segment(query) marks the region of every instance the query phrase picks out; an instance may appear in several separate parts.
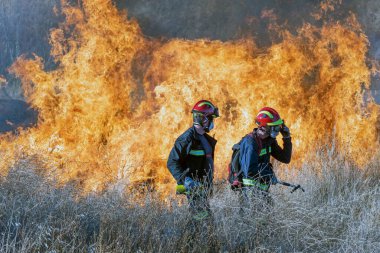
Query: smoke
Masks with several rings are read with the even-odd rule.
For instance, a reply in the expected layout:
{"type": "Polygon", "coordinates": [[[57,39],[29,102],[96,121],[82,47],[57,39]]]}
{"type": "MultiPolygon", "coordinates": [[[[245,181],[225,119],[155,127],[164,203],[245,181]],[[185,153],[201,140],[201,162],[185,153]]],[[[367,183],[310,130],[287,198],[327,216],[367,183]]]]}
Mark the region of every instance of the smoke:
{"type": "MultiPolygon", "coordinates": [[[[310,23],[317,26],[322,25],[324,20],[331,19],[342,20],[352,13],[356,15],[370,41],[369,54],[370,58],[380,59],[380,33],[378,28],[380,24],[380,2],[375,0],[358,1],[354,0],[332,0],[328,1],[302,0],[269,0],[265,1],[257,0],[197,0],[187,1],[165,0],[114,0],[119,9],[128,11],[128,15],[136,19],[144,34],[152,37],[220,40],[224,41],[252,37],[259,47],[267,47],[282,40],[281,36],[273,32],[273,23],[294,33],[305,23],[310,23]],[[320,10],[322,3],[335,3],[334,11],[326,11],[324,19],[316,20],[314,14],[320,10]],[[272,16],[262,14],[272,12],[272,16]]],[[[22,98],[22,93],[19,84],[12,76],[7,73],[7,69],[20,55],[34,53],[44,58],[46,68],[54,68],[55,66],[50,55],[50,48],[48,40],[50,29],[57,27],[62,18],[54,10],[60,7],[60,1],[37,0],[32,2],[19,0],[1,1],[0,17],[0,75],[5,75],[8,81],[8,86],[0,89],[0,98],[22,98]]],[[[380,103],[380,81],[375,76],[372,81],[372,89],[380,103]]],[[[68,1],[77,4],[81,1],[68,1]]]]}
{"type": "Polygon", "coordinates": [[[46,63],[46,67],[50,68],[54,67],[50,53],[50,48],[48,39],[50,29],[57,26],[62,19],[54,10],[58,10],[60,4],[60,0],[36,0],[32,1],[20,0],[2,0],[0,3],[0,75],[4,75],[7,80],[7,87],[0,87],[0,98],[11,98],[22,99],[22,93],[19,82],[13,76],[9,74],[7,70],[12,63],[21,55],[29,55],[36,54],[42,57],[46,63]]]}
{"type": "MultiPolygon", "coordinates": [[[[137,20],[145,35],[156,37],[193,39],[207,38],[213,40],[220,40],[224,41],[241,39],[247,37],[252,37],[259,47],[267,47],[282,40],[281,35],[272,31],[276,26],[295,34],[305,22],[317,26],[322,26],[325,21],[341,22],[352,13],[356,15],[370,43],[369,52],[369,58],[380,60],[380,30],[380,2],[375,0],[358,1],[354,0],[325,0],[321,1],[307,0],[288,0],[284,1],[272,0],[263,1],[259,0],[200,0],[186,1],[164,0],[117,0],[117,4],[120,9],[127,9],[129,14],[137,20]],[[323,16],[319,19],[315,19],[315,14],[319,12],[323,4],[324,8],[323,16]]],[[[373,75],[371,89],[376,101],[380,104],[380,77],[373,75]]]]}
{"type": "Polygon", "coordinates": [[[291,29],[296,28],[304,22],[312,22],[311,13],[316,11],[320,7],[313,1],[277,1],[271,0],[267,1],[253,0],[254,1],[244,0],[235,1],[227,0],[211,0],[205,1],[201,0],[187,1],[155,0],[145,0],[141,1],[134,0],[130,1],[118,1],[119,8],[126,8],[130,14],[137,19],[145,35],[156,37],[163,36],[163,37],[193,39],[207,38],[213,40],[220,40],[224,41],[228,40],[239,39],[243,37],[251,36],[263,46],[268,45],[271,41],[271,34],[268,32],[269,18],[262,18],[263,11],[275,9],[275,15],[279,18],[278,22],[285,24],[291,29]]]}
{"type": "MultiPolygon", "coordinates": [[[[370,57],[374,59],[377,63],[380,59],[380,29],[379,31],[380,23],[380,2],[375,0],[371,0],[367,1],[363,1],[362,6],[365,7],[358,10],[359,16],[368,37],[370,42],[369,53],[370,57]]],[[[377,74],[371,77],[371,87],[372,93],[377,103],[380,103],[380,78],[379,74],[377,74]]]]}
{"type": "Polygon", "coordinates": [[[36,125],[37,121],[37,112],[29,107],[27,103],[23,101],[19,100],[8,100],[0,99],[0,133],[5,132],[11,131],[15,131],[19,126],[24,128],[36,125]]]}

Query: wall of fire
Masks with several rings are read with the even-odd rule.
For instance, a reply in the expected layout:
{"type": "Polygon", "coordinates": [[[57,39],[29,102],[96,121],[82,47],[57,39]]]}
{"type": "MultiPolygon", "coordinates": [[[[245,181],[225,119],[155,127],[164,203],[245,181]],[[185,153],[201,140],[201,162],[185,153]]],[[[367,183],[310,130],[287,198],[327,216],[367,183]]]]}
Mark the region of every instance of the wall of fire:
{"type": "MultiPolygon", "coordinates": [[[[306,21],[315,25],[322,24],[323,20],[316,20],[313,15],[320,7],[320,3],[327,1],[303,0],[205,0],[186,0],[182,1],[172,0],[116,0],[115,3],[120,10],[127,10],[129,17],[136,18],[145,35],[158,38],[184,38],[189,39],[208,38],[212,40],[235,40],[252,36],[260,47],[266,47],[282,39],[269,28],[272,23],[294,32],[306,21]]],[[[60,0],[37,0],[33,1],[21,0],[6,0],[0,2],[0,76],[0,80],[7,80],[0,86],[0,99],[23,99],[19,81],[7,72],[7,68],[22,54],[30,55],[34,53],[44,58],[47,68],[55,68],[54,62],[49,55],[50,49],[48,35],[51,28],[56,27],[63,17],[59,15],[60,0]]],[[[369,53],[369,59],[380,60],[380,2],[376,0],[332,0],[341,4],[327,17],[338,22],[351,13],[357,16],[370,42],[369,53]]],[[[380,77],[375,74],[372,78],[371,91],[376,100],[380,104],[380,77]]],[[[80,1],[70,0],[74,4],[80,5],[80,1]]],[[[6,103],[0,109],[7,107],[6,103]]]]}

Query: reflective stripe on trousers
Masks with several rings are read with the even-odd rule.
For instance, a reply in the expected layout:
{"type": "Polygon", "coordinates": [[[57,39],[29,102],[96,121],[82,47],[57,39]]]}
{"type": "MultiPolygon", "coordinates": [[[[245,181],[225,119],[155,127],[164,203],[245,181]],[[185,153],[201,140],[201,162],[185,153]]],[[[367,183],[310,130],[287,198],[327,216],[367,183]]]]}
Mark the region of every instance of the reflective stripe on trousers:
{"type": "Polygon", "coordinates": [[[243,185],[246,186],[253,186],[257,187],[262,190],[265,191],[267,191],[269,189],[269,185],[265,184],[263,184],[253,179],[243,179],[243,185]]]}

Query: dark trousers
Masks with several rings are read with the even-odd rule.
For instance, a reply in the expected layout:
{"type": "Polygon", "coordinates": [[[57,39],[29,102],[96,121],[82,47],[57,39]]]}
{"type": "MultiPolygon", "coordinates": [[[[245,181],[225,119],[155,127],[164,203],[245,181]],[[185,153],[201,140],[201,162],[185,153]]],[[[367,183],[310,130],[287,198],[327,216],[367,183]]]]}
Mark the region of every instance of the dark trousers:
{"type": "Polygon", "coordinates": [[[269,210],[273,205],[273,200],[269,193],[269,191],[264,191],[254,186],[250,187],[242,187],[240,191],[240,201],[241,211],[243,211],[246,209],[250,209],[269,210]]]}
{"type": "Polygon", "coordinates": [[[203,187],[197,187],[195,188],[187,194],[187,197],[190,211],[192,216],[194,220],[198,221],[210,218],[211,214],[210,208],[209,201],[211,194],[211,187],[207,187],[201,186],[203,187]]]}

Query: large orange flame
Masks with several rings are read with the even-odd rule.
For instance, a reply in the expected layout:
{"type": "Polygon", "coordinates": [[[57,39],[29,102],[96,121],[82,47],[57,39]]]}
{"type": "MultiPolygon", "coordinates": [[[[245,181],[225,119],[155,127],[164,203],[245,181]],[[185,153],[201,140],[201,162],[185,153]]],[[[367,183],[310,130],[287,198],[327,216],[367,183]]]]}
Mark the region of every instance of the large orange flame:
{"type": "Polygon", "coordinates": [[[135,185],[140,182],[148,182],[157,191],[165,194],[173,189],[167,185],[174,182],[165,166],[167,157],[176,137],[191,125],[190,107],[199,99],[209,99],[220,108],[221,116],[216,122],[215,137],[219,140],[216,153],[216,169],[218,177],[225,176],[225,168],[230,156],[231,146],[254,127],[254,119],[258,110],[264,106],[271,106],[278,110],[293,133],[295,162],[300,161],[313,154],[320,145],[332,143],[360,166],[365,164],[374,154],[378,147],[378,136],[375,128],[379,107],[364,96],[365,89],[369,88],[371,70],[365,65],[368,41],[353,16],[343,24],[325,24],[321,29],[306,23],[295,36],[283,30],[284,40],[264,51],[257,48],[251,39],[227,42],[200,40],[192,41],[175,39],[165,42],[157,41],[144,37],[137,23],[127,19],[125,13],[119,13],[109,0],[83,1],[83,10],[71,7],[63,1],[66,22],[51,32],[52,53],[58,65],[57,69],[50,71],[43,70],[43,60],[37,56],[31,60],[19,58],[10,70],[21,79],[28,102],[40,112],[37,127],[22,131],[18,136],[2,135],[0,145],[1,171],[5,172],[24,157],[35,157],[49,171],[57,175],[60,182],[78,181],[85,191],[97,191],[118,181],[126,181],[124,185],[135,185]]]}

